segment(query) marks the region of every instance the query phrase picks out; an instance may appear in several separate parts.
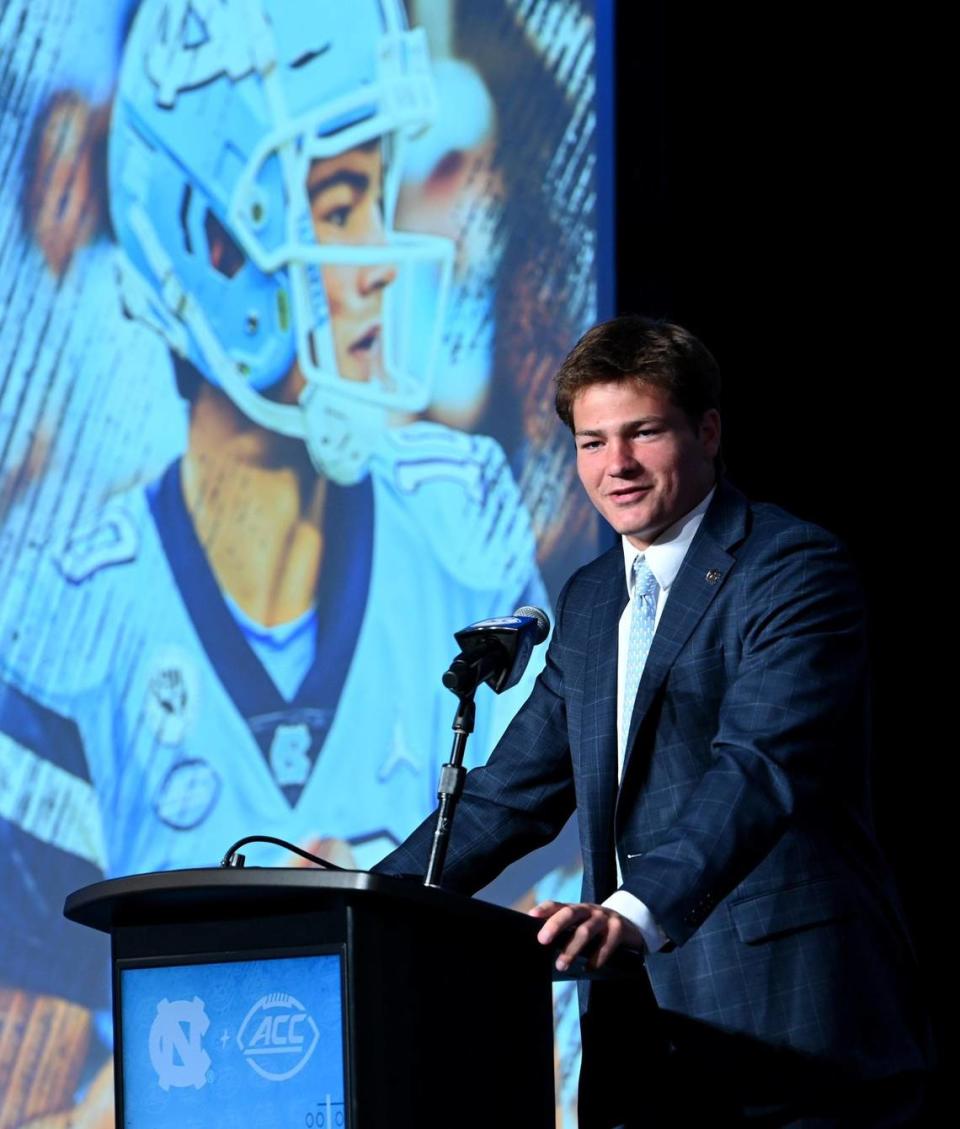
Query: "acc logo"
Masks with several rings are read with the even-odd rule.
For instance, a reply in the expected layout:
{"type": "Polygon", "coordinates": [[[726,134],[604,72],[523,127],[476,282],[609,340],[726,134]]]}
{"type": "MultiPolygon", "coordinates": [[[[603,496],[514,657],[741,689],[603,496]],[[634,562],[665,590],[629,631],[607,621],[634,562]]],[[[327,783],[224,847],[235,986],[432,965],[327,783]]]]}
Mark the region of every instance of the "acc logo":
{"type": "Polygon", "coordinates": [[[192,1001],[179,999],[171,1003],[166,997],[157,1004],[157,1013],[149,1034],[149,1058],[157,1074],[160,1087],[164,1090],[192,1086],[198,1090],[205,1085],[211,1061],[202,1044],[202,1038],[209,1026],[209,1019],[205,1012],[203,1000],[195,996],[192,1001]]]}
{"type": "Polygon", "coordinates": [[[251,1068],[263,1078],[276,1081],[287,1080],[300,1072],[312,1056],[320,1036],[316,1023],[300,1002],[292,996],[285,993],[273,993],[263,997],[250,1008],[236,1036],[237,1042],[251,1068]]]}

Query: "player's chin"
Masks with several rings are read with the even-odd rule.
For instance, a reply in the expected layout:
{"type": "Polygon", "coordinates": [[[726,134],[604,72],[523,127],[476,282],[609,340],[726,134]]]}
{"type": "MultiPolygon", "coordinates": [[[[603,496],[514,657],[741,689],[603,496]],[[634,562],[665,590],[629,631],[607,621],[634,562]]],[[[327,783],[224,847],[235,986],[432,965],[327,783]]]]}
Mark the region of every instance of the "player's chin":
{"type": "Polygon", "coordinates": [[[663,524],[658,522],[655,515],[651,514],[648,508],[634,507],[628,507],[608,515],[608,520],[618,534],[633,539],[638,539],[648,543],[653,540],[663,527],[663,524]]]}

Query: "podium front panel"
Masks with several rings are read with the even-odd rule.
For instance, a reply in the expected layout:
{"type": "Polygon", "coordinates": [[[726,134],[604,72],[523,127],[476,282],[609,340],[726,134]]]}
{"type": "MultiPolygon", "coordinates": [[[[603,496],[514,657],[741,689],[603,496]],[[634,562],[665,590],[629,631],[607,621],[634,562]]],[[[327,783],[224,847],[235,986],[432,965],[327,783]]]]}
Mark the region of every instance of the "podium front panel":
{"type": "Polygon", "coordinates": [[[344,950],[309,955],[252,957],[228,961],[193,957],[182,963],[123,961],[118,964],[118,1084],[123,1096],[117,1123],[125,1129],[207,1129],[214,1125],[317,1126],[346,1126],[346,1055],[344,950]]]}

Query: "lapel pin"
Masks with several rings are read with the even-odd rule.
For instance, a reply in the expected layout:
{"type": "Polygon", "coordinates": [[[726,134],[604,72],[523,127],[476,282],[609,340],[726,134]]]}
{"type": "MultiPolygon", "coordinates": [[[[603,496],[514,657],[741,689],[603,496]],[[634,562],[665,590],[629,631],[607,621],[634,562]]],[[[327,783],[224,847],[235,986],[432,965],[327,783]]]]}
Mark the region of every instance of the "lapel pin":
{"type": "Polygon", "coordinates": [[[720,579],[722,574],[720,570],[712,569],[706,572],[705,578],[709,584],[716,584],[720,579]]]}

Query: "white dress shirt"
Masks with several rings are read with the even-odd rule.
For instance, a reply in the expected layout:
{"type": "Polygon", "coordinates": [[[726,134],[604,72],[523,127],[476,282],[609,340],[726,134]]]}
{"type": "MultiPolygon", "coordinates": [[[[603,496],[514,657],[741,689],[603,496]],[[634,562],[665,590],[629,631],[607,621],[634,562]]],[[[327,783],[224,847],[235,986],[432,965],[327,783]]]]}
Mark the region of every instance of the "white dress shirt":
{"type": "MultiPolygon", "coordinates": [[[[642,555],[659,585],[654,631],[659,623],[673,583],[715,492],[714,487],[698,505],[666,530],[644,551],[637,550],[626,537],[621,537],[627,587],[630,598],[619,622],[618,635],[617,721],[618,733],[618,778],[623,774],[624,743],[622,735],[624,682],[632,614],[634,560],[642,555]]],[[[637,926],[649,951],[658,951],[667,942],[667,938],[644,903],[621,887],[604,901],[603,905],[614,910],[637,926]]],[[[621,883],[622,875],[617,857],[617,880],[621,883]]]]}

